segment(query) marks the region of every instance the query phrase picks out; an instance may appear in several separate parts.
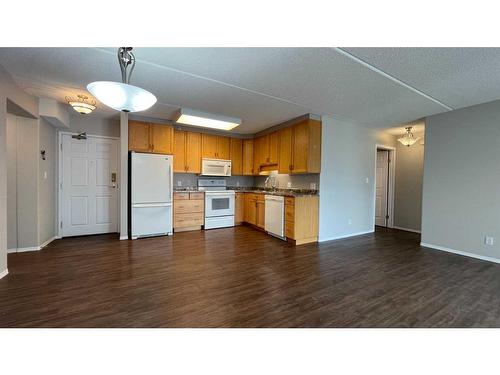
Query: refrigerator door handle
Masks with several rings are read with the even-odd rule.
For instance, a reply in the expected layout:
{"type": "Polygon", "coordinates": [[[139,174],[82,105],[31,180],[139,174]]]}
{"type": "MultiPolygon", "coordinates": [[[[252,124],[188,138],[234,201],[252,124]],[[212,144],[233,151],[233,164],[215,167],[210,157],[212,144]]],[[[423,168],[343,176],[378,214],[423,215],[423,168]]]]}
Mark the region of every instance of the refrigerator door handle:
{"type": "Polygon", "coordinates": [[[143,207],[167,207],[172,206],[172,203],[168,202],[169,203],[138,203],[132,204],[132,207],[140,208],[143,207]]]}

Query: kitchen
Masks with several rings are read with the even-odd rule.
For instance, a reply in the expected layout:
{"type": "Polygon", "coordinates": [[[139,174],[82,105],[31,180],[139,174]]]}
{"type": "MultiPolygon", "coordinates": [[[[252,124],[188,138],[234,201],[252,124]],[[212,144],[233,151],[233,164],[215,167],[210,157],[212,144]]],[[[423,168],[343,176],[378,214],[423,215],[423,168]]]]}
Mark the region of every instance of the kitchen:
{"type": "Polygon", "coordinates": [[[131,159],[153,155],[173,155],[166,161],[171,175],[165,182],[164,198],[142,200],[134,198],[136,192],[155,190],[154,184],[159,171],[152,170],[149,176],[144,170],[144,164],[136,168],[131,162],[131,216],[129,232],[129,238],[149,237],[153,235],[246,225],[297,245],[314,242],[318,240],[319,194],[317,189],[321,162],[321,121],[310,115],[305,115],[271,127],[252,136],[215,132],[179,125],[129,120],[129,148],[131,159]],[[165,201],[164,213],[159,216],[151,215],[151,211],[159,207],[145,207],[146,202],[157,206],[159,201],[165,201]],[[280,181],[293,178],[299,175],[303,180],[299,189],[288,180],[286,186],[279,185],[280,181]]]}

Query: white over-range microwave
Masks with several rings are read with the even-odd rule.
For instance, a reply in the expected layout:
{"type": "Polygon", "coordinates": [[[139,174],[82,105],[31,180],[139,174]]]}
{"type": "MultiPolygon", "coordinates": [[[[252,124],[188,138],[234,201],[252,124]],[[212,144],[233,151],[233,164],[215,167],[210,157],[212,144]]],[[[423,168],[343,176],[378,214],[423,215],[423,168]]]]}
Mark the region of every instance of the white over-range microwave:
{"type": "Polygon", "coordinates": [[[202,158],[202,168],[201,175],[206,176],[231,176],[231,160],[212,159],[202,158]]]}

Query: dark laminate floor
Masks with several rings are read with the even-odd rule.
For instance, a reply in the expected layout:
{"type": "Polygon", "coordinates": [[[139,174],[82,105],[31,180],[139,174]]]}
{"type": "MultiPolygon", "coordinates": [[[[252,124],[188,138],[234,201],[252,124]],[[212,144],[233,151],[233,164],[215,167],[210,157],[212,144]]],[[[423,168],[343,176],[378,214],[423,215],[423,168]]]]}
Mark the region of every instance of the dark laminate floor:
{"type": "Polygon", "coordinates": [[[174,236],[133,241],[118,241],[114,235],[105,235],[58,240],[39,252],[12,254],[8,256],[10,274],[0,281],[0,327],[17,327],[481,327],[500,326],[500,265],[419,247],[419,235],[393,230],[378,229],[376,234],[316,245],[293,246],[247,227],[216,230],[180,233],[174,236]]]}

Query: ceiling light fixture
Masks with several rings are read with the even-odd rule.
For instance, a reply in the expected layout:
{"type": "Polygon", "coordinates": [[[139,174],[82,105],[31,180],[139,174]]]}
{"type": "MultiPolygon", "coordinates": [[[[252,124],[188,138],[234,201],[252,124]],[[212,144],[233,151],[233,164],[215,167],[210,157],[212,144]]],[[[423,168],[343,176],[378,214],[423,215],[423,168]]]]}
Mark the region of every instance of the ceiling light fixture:
{"type": "Polygon", "coordinates": [[[176,122],[181,124],[204,127],[209,128],[223,130],[230,130],[240,125],[241,123],[241,119],[226,116],[207,113],[190,109],[182,108],[179,112],[176,122]]]}
{"type": "Polygon", "coordinates": [[[120,47],[118,50],[118,59],[122,76],[122,82],[100,81],[93,82],[87,85],[87,89],[100,101],[107,106],[119,111],[128,112],[134,112],[143,111],[149,108],[155,104],[157,99],[153,94],[139,87],[135,86],[129,84],[131,75],[134,69],[136,61],[134,54],[131,52],[133,47],[120,47]]]}
{"type": "Polygon", "coordinates": [[[410,126],[409,126],[405,128],[407,130],[406,131],[405,135],[401,138],[398,139],[399,142],[408,147],[409,147],[419,140],[421,138],[419,137],[415,137],[413,133],[411,131],[412,127],[410,126]]]}
{"type": "Polygon", "coordinates": [[[71,97],[66,97],[66,100],[72,107],[75,111],[81,114],[89,114],[96,109],[95,103],[96,104],[95,100],[90,101],[89,103],[88,98],[88,97],[84,95],[77,95],[77,99],[75,99],[71,97]]]}

